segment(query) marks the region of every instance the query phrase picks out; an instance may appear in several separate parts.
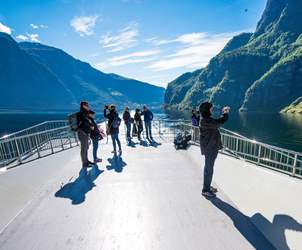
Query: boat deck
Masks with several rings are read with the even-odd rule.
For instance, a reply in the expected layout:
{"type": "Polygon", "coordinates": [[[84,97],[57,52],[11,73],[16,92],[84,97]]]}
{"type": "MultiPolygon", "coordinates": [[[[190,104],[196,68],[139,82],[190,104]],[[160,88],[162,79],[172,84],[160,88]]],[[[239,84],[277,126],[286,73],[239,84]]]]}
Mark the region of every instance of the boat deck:
{"type": "MultiPolygon", "coordinates": [[[[203,160],[196,146],[192,146],[186,151],[176,151],[170,141],[157,138],[157,143],[152,145],[146,143],[142,145],[136,144],[129,148],[123,143],[123,154],[119,157],[113,156],[111,143],[101,145],[99,152],[104,161],[87,171],[82,171],[78,147],[25,164],[0,174],[0,249],[90,249],[146,250],[151,249],[175,250],[248,249],[275,249],[253,223],[251,218],[238,208],[224,191],[223,184],[213,183],[220,190],[216,199],[208,200],[201,196],[203,160]]],[[[217,179],[220,180],[221,166],[235,163],[242,167],[245,163],[225,155],[220,154],[217,161],[217,179]]],[[[261,170],[268,174],[266,170],[261,170]]]]}

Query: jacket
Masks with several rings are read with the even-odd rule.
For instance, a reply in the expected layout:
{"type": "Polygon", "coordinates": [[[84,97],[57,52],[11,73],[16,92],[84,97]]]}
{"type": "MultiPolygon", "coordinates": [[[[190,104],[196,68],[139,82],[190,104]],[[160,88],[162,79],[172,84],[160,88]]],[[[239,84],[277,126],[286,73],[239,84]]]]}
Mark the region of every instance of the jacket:
{"type": "Polygon", "coordinates": [[[95,140],[99,140],[101,136],[98,126],[95,121],[94,119],[90,118],[92,125],[94,129],[92,130],[91,131],[90,135],[91,139],[95,140]]]}
{"type": "Polygon", "coordinates": [[[110,111],[107,115],[107,109],[104,109],[104,117],[108,119],[108,122],[107,127],[109,131],[110,135],[111,134],[119,133],[119,128],[115,128],[113,127],[113,123],[115,116],[118,116],[118,113],[114,111],[110,111]]]}
{"type": "Polygon", "coordinates": [[[215,119],[211,117],[205,117],[200,120],[199,129],[200,127],[200,144],[201,154],[205,154],[214,153],[223,148],[222,145],[221,136],[219,131],[218,128],[222,126],[228,119],[228,114],[223,114],[220,118],[216,119],[215,119]]]}
{"type": "Polygon", "coordinates": [[[128,124],[130,121],[130,117],[131,117],[129,112],[127,111],[126,110],[123,114],[123,119],[126,124],[128,124]]]}
{"type": "Polygon", "coordinates": [[[144,111],[140,114],[144,116],[144,120],[145,122],[149,122],[153,120],[153,113],[149,110],[145,110],[147,111],[144,111]]]}
{"type": "Polygon", "coordinates": [[[88,135],[91,131],[91,127],[92,125],[91,121],[88,116],[88,111],[84,110],[86,109],[81,109],[79,113],[78,111],[77,117],[78,125],[78,129],[82,130],[82,131],[88,135]]]}

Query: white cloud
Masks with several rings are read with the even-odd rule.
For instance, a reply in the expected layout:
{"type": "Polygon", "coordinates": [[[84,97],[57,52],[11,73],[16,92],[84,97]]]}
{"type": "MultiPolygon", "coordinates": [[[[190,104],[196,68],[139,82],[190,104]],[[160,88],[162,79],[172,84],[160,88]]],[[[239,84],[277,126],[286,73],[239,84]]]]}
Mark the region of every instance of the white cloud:
{"type": "Polygon", "coordinates": [[[38,42],[38,43],[40,42],[39,37],[39,35],[37,34],[29,34],[23,35],[21,34],[16,37],[16,38],[20,40],[25,41],[38,42]]]}
{"type": "Polygon", "coordinates": [[[71,20],[70,23],[70,24],[76,32],[80,34],[80,36],[89,36],[93,34],[94,34],[94,30],[93,30],[99,17],[97,16],[79,16],[81,17],[76,17],[71,20]]]}
{"type": "Polygon", "coordinates": [[[111,35],[111,33],[107,33],[107,34],[102,36],[100,41],[99,41],[103,48],[107,49],[110,52],[115,52],[123,50],[132,47],[136,45],[138,33],[139,33],[138,28],[138,24],[136,23],[131,23],[122,29],[115,35],[111,35]]]}
{"type": "Polygon", "coordinates": [[[106,68],[118,66],[126,65],[130,64],[148,62],[153,61],[157,58],[153,57],[161,52],[158,50],[145,50],[147,51],[142,51],[126,54],[127,55],[118,56],[110,58],[104,62],[98,63],[95,65],[99,68],[106,68]]]}
{"type": "Polygon", "coordinates": [[[30,27],[34,29],[40,29],[38,28],[44,29],[48,28],[48,26],[43,24],[30,24],[30,27]]]}
{"type": "Polygon", "coordinates": [[[29,40],[29,38],[25,35],[18,35],[16,38],[20,40],[25,41],[29,40]]]}
{"type": "Polygon", "coordinates": [[[6,33],[10,35],[12,33],[12,29],[9,27],[0,22],[0,32],[2,32],[6,33]]]}
{"type": "Polygon", "coordinates": [[[181,68],[192,69],[206,66],[211,58],[220,52],[229,40],[233,37],[235,33],[210,34],[206,33],[190,33],[188,34],[184,34],[172,40],[162,40],[157,45],[172,43],[177,42],[183,45],[179,48],[175,49],[173,53],[165,56],[159,60],[154,62],[147,67],[155,71],[172,70],[170,69],[181,68]]]}
{"type": "Polygon", "coordinates": [[[27,34],[28,37],[30,41],[35,42],[40,42],[39,39],[39,35],[37,34],[27,34]]]}

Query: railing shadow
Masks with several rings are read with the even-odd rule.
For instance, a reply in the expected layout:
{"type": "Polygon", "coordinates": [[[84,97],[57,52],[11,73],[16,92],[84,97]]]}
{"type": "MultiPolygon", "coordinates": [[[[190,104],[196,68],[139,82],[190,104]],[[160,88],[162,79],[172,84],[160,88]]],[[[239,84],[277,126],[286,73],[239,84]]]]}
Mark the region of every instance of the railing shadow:
{"type": "Polygon", "coordinates": [[[98,169],[97,165],[95,165],[92,169],[88,171],[86,168],[82,168],[76,180],[68,183],[63,186],[55,193],[55,197],[66,198],[70,199],[71,200],[73,205],[76,205],[81,203],[85,201],[86,195],[86,194],[96,186],[94,182],[103,171],[98,169]]]}
{"type": "MultiPolygon", "coordinates": [[[[224,201],[216,197],[217,198],[209,199],[209,200],[213,205],[223,212],[232,220],[235,227],[248,242],[256,249],[266,249],[264,250],[276,249],[265,237],[253,224],[251,221],[251,218],[245,215],[237,209],[232,206],[224,201]]],[[[286,241],[283,243],[286,244],[286,241]]]]}
{"type": "Polygon", "coordinates": [[[124,170],[123,169],[127,164],[127,163],[123,161],[121,154],[114,154],[112,158],[108,158],[107,161],[111,164],[106,166],[107,170],[115,170],[115,172],[120,173],[124,170]]]}

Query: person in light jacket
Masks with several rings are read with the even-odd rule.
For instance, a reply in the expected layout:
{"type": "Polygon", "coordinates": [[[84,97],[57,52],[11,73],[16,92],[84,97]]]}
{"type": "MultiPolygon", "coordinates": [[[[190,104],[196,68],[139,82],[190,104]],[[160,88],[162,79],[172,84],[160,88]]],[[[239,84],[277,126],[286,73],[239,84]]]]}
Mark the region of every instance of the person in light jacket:
{"type": "Polygon", "coordinates": [[[211,198],[216,196],[217,189],[212,187],[211,184],[213,176],[214,164],[218,154],[218,152],[222,147],[221,135],[218,129],[220,127],[228,120],[230,107],[225,107],[223,108],[221,117],[217,119],[212,118],[212,110],[213,106],[212,103],[205,102],[200,105],[199,109],[201,116],[199,125],[200,131],[200,144],[201,154],[205,156],[204,176],[202,194],[203,196],[211,198]]]}

